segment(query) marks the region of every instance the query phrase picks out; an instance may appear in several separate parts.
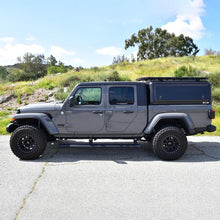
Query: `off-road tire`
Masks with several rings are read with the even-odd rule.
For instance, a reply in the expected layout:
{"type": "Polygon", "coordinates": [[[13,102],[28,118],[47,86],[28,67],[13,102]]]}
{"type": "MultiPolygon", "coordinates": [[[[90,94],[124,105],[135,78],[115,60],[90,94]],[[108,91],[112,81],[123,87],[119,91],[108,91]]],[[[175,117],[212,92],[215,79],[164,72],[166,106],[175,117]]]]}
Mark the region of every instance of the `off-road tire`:
{"type": "Polygon", "coordinates": [[[30,125],[24,125],[19,127],[13,132],[13,133],[10,139],[10,146],[13,153],[19,158],[25,160],[29,160],[38,158],[44,151],[46,147],[47,143],[47,138],[44,132],[38,128],[30,125]]]}
{"type": "Polygon", "coordinates": [[[187,140],[185,135],[181,129],[177,127],[173,126],[163,128],[157,132],[153,138],[152,143],[154,152],[160,159],[165,160],[175,160],[180,158],[185,152],[187,148],[187,140]]]}

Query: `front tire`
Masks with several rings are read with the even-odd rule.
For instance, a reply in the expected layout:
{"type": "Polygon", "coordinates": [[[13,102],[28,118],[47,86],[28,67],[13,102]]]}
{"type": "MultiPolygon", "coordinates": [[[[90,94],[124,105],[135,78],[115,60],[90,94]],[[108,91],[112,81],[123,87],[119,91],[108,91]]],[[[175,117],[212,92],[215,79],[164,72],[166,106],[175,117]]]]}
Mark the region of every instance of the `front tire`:
{"type": "Polygon", "coordinates": [[[153,143],[152,141],[154,153],[161,159],[164,160],[175,160],[180,158],[185,152],[187,148],[187,140],[185,135],[180,128],[172,126],[170,126],[162,129],[157,132],[153,138],[153,143]]]}
{"type": "Polygon", "coordinates": [[[47,143],[47,139],[45,133],[41,130],[36,127],[29,125],[25,125],[18,127],[13,133],[10,139],[10,146],[12,151],[18,158],[26,160],[29,160],[38,158],[44,151],[46,147],[47,143]]]}

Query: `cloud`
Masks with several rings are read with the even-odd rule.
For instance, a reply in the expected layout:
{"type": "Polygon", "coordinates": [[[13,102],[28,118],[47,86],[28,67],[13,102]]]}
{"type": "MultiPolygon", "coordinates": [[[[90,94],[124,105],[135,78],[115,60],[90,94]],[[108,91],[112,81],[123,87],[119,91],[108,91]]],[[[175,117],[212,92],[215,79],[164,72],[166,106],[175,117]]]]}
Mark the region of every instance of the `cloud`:
{"type": "Polygon", "coordinates": [[[26,41],[35,41],[37,39],[35,37],[31,36],[30,36],[26,38],[26,41]]]}
{"type": "Polygon", "coordinates": [[[13,42],[14,40],[15,42],[15,38],[11,37],[3,37],[5,38],[0,38],[0,42],[9,43],[13,42]]]}
{"type": "Polygon", "coordinates": [[[52,55],[56,57],[56,59],[61,61],[65,64],[70,65],[82,63],[85,61],[79,58],[75,57],[74,57],[76,53],[73,51],[67,50],[61,47],[52,45],[49,49],[46,50],[42,45],[31,43],[31,41],[35,40],[35,38],[30,36],[24,40],[29,41],[30,41],[28,44],[16,43],[16,39],[12,37],[8,37],[0,38],[0,65],[12,65],[16,63],[17,63],[17,58],[19,57],[23,57],[25,53],[39,54],[43,54],[46,56],[52,55]]]}
{"type": "Polygon", "coordinates": [[[194,39],[199,39],[203,37],[205,28],[202,22],[201,17],[203,15],[205,6],[203,0],[187,0],[186,6],[178,12],[175,21],[171,22],[169,22],[165,25],[160,28],[165,29],[170,33],[174,33],[177,35],[184,34],[185,36],[189,36],[193,38],[194,39]]]}
{"type": "Polygon", "coordinates": [[[69,64],[71,65],[74,61],[73,57],[75,56],[76,52],[72,51],[69,51],[61,47],[57,46],[51,46],[51,48],[49,52],[51,54],[56,57],[56,59],[61,61],[65,63],[63,64],[69,64]]]}
{"type": "Polygon", "coordinates": [[[50,50],[51,54],[55,56],[55,57],[70,56],[74,56],[76,53],[73,51],[68,51],[63,48],[56,46],[52,46],[50,50]]]}
{"type": "Polygon", "coordinates": [[[72,60],[76,63],[83,63],[85,61],[79,58],[75,58],[72,60]]]}
{"type": "Polygon", "coordinates": [[[118,47],[110,46],[112,47],[107,47],[95,50],[97,51],[95,52],[101,55],[113,56],[117,56],[121,54],[122,54],[122,52],[121,48],[116,48],[118,47]]]}
{"type": "Polygon", "coordinates": [[[16,44],[8,43],[1,47],[0,48],[0,65],[11,65],[16,63],[17,61],[17,57],[23,56],[26,53],[41,54],[45,53],[45,49],[41,45],[33,44],[29,45],[21,44],[16,44]]]}

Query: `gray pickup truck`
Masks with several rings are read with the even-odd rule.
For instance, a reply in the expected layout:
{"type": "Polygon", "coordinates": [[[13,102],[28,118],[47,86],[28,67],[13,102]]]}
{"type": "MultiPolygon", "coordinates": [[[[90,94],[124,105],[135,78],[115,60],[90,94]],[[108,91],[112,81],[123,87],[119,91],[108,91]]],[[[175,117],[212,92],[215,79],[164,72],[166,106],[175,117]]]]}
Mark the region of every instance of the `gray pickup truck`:
{"type": "Polygon", "coordinates": [[[134,82],[90,82],[78,84],[72,91],[64,102],[31,104],[18,109],[16,115],[12,118],[11,122],[6,128],[9,133],[13,132],[10,141],[11,149],[16,156],[22,159],[34,159],[39,157],[44,151],[48,141],[59,139],[69,139],[86,138],[90,140],[101,138],[124,139],[145,140],[152,143],[153,149],[156,155],[163,160],[174,160],[179,158],[183,155],[187,148],[187,141],[186,136],[206,132],[204,131],[212,132],[216,130],[215,126],[211,125],[211,120],[215,118],[215,111],[212,110],[211,99],[211,84],[204,78],[184,78],[162,77],[143,77],[134,82]]]}

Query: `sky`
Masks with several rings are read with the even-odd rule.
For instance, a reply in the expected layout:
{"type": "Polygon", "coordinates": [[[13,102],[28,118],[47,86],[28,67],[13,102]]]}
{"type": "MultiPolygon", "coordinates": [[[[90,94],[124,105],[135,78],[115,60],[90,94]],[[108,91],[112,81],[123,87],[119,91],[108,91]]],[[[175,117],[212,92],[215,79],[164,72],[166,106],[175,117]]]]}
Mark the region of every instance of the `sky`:
{"type": "Polygon", "coordinates": [[[125,39],[129,39],[133,33],[137,33],[141,29],[149,27],[151,24],[155,28],[160,27],[178,35],[182,33],[193,38],[194,41],[200,49],[199,55],[203,55],[205,50],[212,48],[213,50],[220,51],[220,0],[214,0],[131,0],[64,0],[60,1],[52,0],[40,0],[36,1],[24,0],[9,0],[11,1],[0,0],[0,65],[14,65],[17,61],[17,57],[23,56],[27,52],[35,54],[44,54],[47,58],[51,54],[66,65],[90,67],[109,65],[113,62],[113,57],[125,54],[127,56],[137,52],[137,48],[132,48],[124,50],[125,39]]]}

